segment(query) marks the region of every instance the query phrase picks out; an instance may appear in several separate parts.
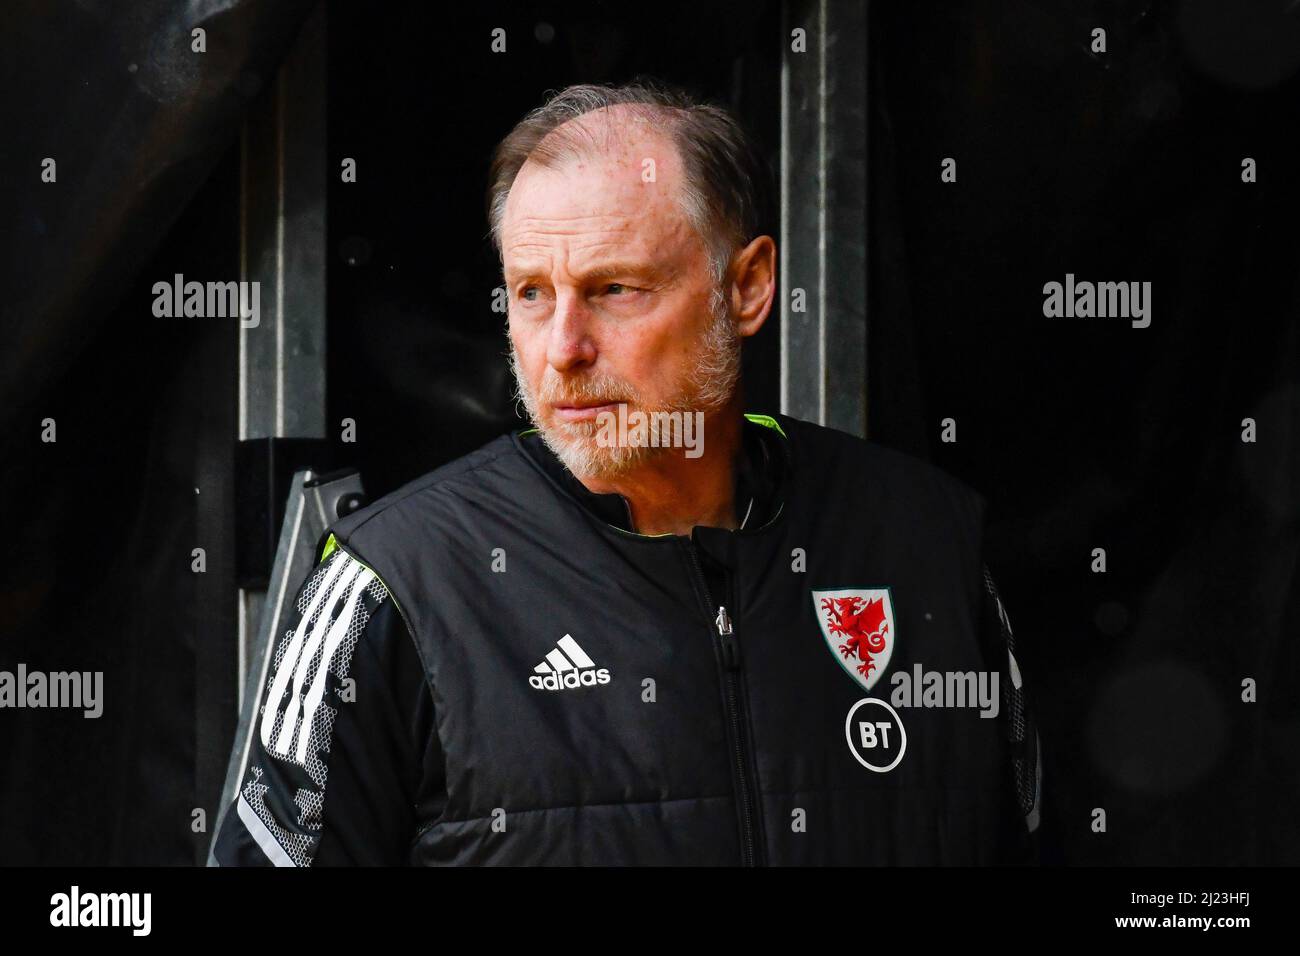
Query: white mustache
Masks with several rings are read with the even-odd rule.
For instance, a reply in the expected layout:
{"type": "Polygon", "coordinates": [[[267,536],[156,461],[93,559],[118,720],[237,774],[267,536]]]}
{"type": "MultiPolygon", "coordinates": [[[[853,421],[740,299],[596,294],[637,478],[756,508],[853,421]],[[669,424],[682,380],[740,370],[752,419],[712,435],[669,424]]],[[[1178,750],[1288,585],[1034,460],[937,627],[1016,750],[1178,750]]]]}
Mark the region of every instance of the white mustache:
{"type": "Polygon", "coordinates": [[[605,382],[586,388],[579,387],[575,389],[571,383],[562,384],[557,382],[548,387],[544,383],[535,397],[539,402],[551,406],[563,405],[632,404],[635,397],[627,397],[634,391],[622,383],[605,382]]]}

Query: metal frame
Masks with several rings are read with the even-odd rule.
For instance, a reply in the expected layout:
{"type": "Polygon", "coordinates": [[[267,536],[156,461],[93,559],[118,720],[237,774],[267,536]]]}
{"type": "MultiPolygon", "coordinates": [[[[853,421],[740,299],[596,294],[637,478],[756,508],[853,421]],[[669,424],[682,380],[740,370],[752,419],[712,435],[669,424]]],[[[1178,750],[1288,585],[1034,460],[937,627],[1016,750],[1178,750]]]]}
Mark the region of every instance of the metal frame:
{"type": "MultiPolygon", "coordinates": [[[[321,3],[308,18],[270,88],[250,112],[241,130],[240,279],[259,283],[259,323],[252,328],[240,323],[238,354],[238,441],[242,443],[285,441],[286,456],[294,440],[324,439],[326,426],[326,201],[327,197],[326,4],[321,3]]],[[[214,841],[245,772],[261,687],[278,631],[291,607],[295,590],[314,564],[316,543],[327,525],[336,519],[339,498],[361,492],[357,474],[305,489],[313,471],[304,468],[293,474],[267,589],[241,588],[238,597],[237,681],[239,718],[232,750],[217,749],[212,759],[223,763],[211,776],[224,780],[211,837],[214,841]]],[[[269,462],[279,453],[271,447],[269,462]]],[[[201,735],[212,731],[200,725],[201,735]]]]}
{"type": "Polygon", "coordinates": [[[865,437],[867,424],[866,352],[867,348],[867,0],[788,0],[783,7],[784,58],[781,82],[781,274],[784,280],[781,307],[781,408],[787,414],[865,437]],[[807,52],[791,51],[791,30],[801,26],[807,33],[807,52]],[[793,313],[791,291],[803,288],[807,311],[793,313]]]}
{"type": "MultiPolygon", "coordinates": [[[[326,406],[326,64],[326,3],[311,13],[268,93],[247,118],[241,136],[241,279],[260,282],[261,322],[254,328],[241,327],[239,350],[239,441],[270,438],[324,438],[326,406]]],[[[262,613],[266,592],[241,589],[239,603],[239,667],[241,693],[251,658],[249,644],[262,613]]]]}

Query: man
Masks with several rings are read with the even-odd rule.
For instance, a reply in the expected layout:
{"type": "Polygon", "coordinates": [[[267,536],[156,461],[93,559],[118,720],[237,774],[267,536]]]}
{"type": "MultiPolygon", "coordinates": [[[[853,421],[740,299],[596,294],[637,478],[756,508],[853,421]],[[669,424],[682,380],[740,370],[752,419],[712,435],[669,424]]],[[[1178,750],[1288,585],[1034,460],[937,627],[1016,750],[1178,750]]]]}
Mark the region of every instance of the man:
{"type": "Polygon", "coordinates": [[[523,120],[496,150],[488,206],[508,294],[510,361],[533,428],[499,438],[335,524],[275,652],[240,794],[217,837],[215,859],[225,864],[807,864],[988,863],[1030,858],[1038,813],[1037,735],[1028,719],[1005,614],[982,563],[984,499],[935,468],[849,435],[786,417],[742,413],[739,342],[762,328],[775,298],[775,242],[760,231],[766,196],[763,161],[730,115],[655,85],[568,88],[523,120]]]}

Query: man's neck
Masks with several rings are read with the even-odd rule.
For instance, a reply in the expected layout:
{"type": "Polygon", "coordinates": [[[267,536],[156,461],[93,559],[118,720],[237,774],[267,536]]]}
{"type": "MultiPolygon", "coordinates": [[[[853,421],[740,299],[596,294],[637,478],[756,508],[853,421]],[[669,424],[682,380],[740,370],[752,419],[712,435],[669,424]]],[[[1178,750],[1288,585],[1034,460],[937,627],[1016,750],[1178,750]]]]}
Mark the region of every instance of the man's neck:
{"type": "Polygon", "coordinates": [[[649,535],[664,534],[690,535],[696,524],[735,530],[741,523],[734,497],[737,469],[741,452],[743,419],[739,411],[739,395],[722,408],[705,415],[703,452],[698,458],[687,458],[683,449],[669,449],[653,457],[632,472],[609,479],[579,478],[585,488],[596,494],[617,493],[627,501],[636,532],[649,535]]]}

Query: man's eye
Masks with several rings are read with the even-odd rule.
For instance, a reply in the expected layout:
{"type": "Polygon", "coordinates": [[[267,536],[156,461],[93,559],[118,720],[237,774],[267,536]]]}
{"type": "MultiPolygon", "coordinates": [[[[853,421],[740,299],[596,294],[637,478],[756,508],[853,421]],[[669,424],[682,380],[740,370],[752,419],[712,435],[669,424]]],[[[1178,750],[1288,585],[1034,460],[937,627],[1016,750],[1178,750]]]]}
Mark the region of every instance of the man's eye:
{"type": "Polygon", "coordinates": [[[535,301],[535,299],[531,298],[528,293],[540,291],[534,286],[528,286],[521,290],[520,297],[527,301],[535,301]]]}
{"type": "Polygon", "coordinates": [[[611,283],[606,286],[606,291],[616,294],[631,290],[629,287],[619,283],[611,283]]]}

